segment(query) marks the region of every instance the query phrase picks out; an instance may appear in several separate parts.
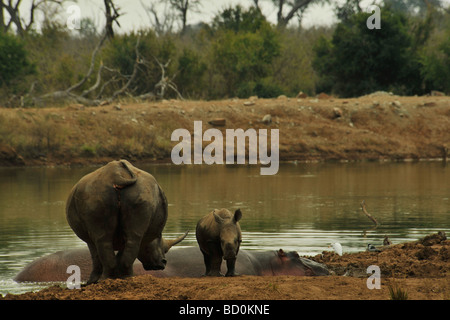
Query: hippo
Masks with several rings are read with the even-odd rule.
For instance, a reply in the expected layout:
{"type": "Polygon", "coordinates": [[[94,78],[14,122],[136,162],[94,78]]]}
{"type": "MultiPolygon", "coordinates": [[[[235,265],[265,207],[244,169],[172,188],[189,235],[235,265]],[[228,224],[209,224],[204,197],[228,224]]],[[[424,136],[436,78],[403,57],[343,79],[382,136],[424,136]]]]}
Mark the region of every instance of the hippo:
{"type": "Polygon", "coordinates": [[[162,238],[162,232],[168,216],[168,204],[165,194],[152,175],[135,167],[126,160],[113,161],[81,178],[72,189],[68,197],[66,208],[66,215],[68,223],[78,237],[87,243],[91,255],[93,268],[89,279],[88,284],[107,278],[125,277],[133,275],[133,264],[136,258],[140,260],[145,270],[164,269],[166,264],[165,253],[174,245],[183,240],[186,234],[181,236],[174,240],[166,240],[162,238]]]}
{"type": "MultiPolygon", "coordinates": [[[[266,276],[292,275],[299,276],[322,276],[329,275],[329,271],[325,265],[313,261],[299,256],[295,251],[287,252],[281,250],[258,251],[241,249],[236,261],[236,271],[243,275],[266,276]]],[[[33,261],[15,276],[14,280],[18,282],[44,282],[67,281],[70,275],[67,271],[68,266],[75,265],[80,267],[81,282],[85,282],[92,270],[92,263],[88,248],[79,248],[58,252],[44,256],[33,261]]],[[[134,275],[140,275],[149,274],[159,278],[172,277],[198,278],[202,276],[204,268],[203,256],[198,247],[174,248],[167,253],[167,264],[165,270],[145,270],[139,262],[134,262],[134,275]]]]}
{"type": "Polygon", "coordinates": [[[228,209],[216,209],[211,212],[199,220],[196,227],[196,237],[201,251],[204,257],[204,262],[206,269],[205,276],[223,276],[220,272],[222,259],[227,261],[227,271],[225,276],[234,276],[238,275],[235,270],[235,264],[242,238],[240,226],[238,222],[242,217],[241,209],[237,209],[233,215],[228,209]]]}

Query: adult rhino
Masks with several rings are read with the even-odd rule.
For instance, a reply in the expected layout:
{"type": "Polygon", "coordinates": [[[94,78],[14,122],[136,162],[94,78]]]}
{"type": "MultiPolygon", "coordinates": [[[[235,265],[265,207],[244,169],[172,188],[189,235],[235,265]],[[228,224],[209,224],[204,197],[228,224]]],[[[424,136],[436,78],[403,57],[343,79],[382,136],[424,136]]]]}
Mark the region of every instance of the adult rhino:
{"type": "Polygon", "coordinates": [[[105,278],[125,277],[133,275],[133,264],[138,257],[145,270],[164,269],[166,264],[165,253],[174,245],[183,240],[186,234],[172,241],[168,241],[162,238],[162,232],[168,216],[168,203],[163,191],[152,175],[135,167],[125,160],[113,161],[80,179],[70,192],[66,206],[66,216],[69,224],[78,237],[87,243],[90,252],[93,268],[87,283],[93,283],[105,278]]]}
{"type": "MultiPolygon", "coordinates": [[[[313,261],[299,256],[297,252],[285,252],[281,249],[277,251],[251,251],[241,249],[236,261],[236,271],[243,275],[267,276],[274,275],[319,276],[328,275],[329,271],[325,265],[313,261]]],[[[39,282],[66,281],[70,275],[66,272],[69,265],[76,265],[80,267],[80,271],[81,281],[86,281],[92,269],[92,264],[89,254],[89,250],[85,248],[60,251],[37,259],[24,268],[14,279],[16,282],[39,282]]],[[[168,262],[164,270],[152,271],[147,271],[143,269],[141,264],[137,262],[134,263],[134,275],[150,274],[156,277],[202,277],[204,270],[203,255],[197,247],[187,247],[174,249],[167,253],[168,262]]]]}

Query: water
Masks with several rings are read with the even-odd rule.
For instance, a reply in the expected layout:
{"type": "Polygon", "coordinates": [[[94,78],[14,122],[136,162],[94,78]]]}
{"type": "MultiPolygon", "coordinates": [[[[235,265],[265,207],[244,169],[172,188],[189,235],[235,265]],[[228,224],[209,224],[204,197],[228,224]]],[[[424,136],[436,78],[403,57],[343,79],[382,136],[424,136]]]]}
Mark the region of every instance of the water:
{"type": "MultiPolygon", "coordinates": [[[[363,251],[369,242],[380,246],[386,233],[394,243],[415,240],[428,234],[442,230],[450,234],[450,167],[437,162],[418,162],[414,163],[379,163],[281,164],[278,174],[273,176],[260,176],[258,166],[193,165],[189,166],[159,165],[143,165],[139,167],[155,175],[166,194],[169,202],[169,217],[164,233],[165,238],[175,237],[189,229],[190,233],[180,246],[196,246],[195,226],[199,218],[215,208],[241,209],[243,216],[241,223],[243,234],[242,248],[250,250],[273,249],[296,250],[302,255],[314,255],[330,249],[328,245],[332,242],[341,242],[345,252],[363,251]],[[360,204],[364,199],[368,210],[381,224],[374,230],[373,224],[361,211],[360,204]]],[[[38,284],[17,284],[11,279],[25,266],[36,258],[61,250],[86,246],[70,229],[65,218],[65,202],[70,189],[81,177],[96,169],[93,167],[77,168],[0,168],[0,294],[25,292],[43,288],[38,284]]]]}

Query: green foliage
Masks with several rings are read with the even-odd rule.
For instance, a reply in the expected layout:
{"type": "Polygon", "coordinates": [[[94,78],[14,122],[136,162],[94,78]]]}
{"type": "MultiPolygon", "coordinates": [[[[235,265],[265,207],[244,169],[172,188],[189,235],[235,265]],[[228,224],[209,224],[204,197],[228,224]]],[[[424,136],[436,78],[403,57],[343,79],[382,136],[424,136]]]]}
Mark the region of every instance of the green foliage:
{"type": "Polygon", "coordinates": [[[179,90],[183,97],[188,97],[192,96],[197,97],[202,97],[204,94],[205,81],[204,83],[203,77],[207,69],[207,65],[201,58],[200,54],[189,48],[183,48],[182,53],[178,59],[178,69],[179,73],[176,78],[176,82],[179,90]]]}
{"type": "Polygon", "coordinates": [[[417,83],[409,84],[405,83],[406,79],[417,78],[419,74],[416,52],[411,51],[412,39],[408,32],[408,22],[405,15],[392,11],[387,6],[381,10],[382,24],[381,29],[367,29],[366,22],[370,14],[364,13],[358,13],[338,25],[333,35],[331,43],[322,38],[315,48],[316,57],[313,63],[320,75],[324,77],[322,85],[326,86],[332,84],[332,90],[344,97],[361,95],[380,90],[390,90],[399,93],[411,94],[418,93],[417,83]],[[409,85],[409,88],[403,88],[402,84],[409,85]]]}
{"type": "Polygon", "coordinates": [[[420,60],[422,67],[421,71],[427,87],[431,89],[443,91],[450,94],[450,20],[449,22],[450,12],[442,15],[446,22],[444,29],[439,32],[437,32],[431,37],[427,46],[422,51],[420,60]]]}
{"type": "Polygon", "coordinates": [[[0,32],[0,87],[4,85],[9,85],[14,80],[22,76],[30,74],[34,72],[33,65],[29,62],[26,51],[22,42],[17,38],[11,35],[4,33],[0,32]]]}
{"type": "MultiPolygon", "coordinates": [[[[161,70],[156,60],[165,65],[169,60],[174,58],[176,48],[170,36],[157,37],[153,31],[149,30],[138,33],[133,33],[121,35],[116,35],[111,41],[107,43],[103,51],[103,63],[111,68],[116,69],[123,75],[130,76],[133,72],[134,66],[137,58],[136,53],[136,44],[141,60],[146,62],[140,65],[138,71],[135,82],[133,85],[135,95],[143,94],[149,92],[153,92],[155,86],[161,78],[161,70]]],[[[121,88],[128,80],[125,76],[109,90],[121,88]]],[[[174,64],[169,64],[167,77],[173,72],[174,64]]]]}
{"type": "MultiPolygon", "coordinates": [[[[325,28],[278,28],[270,24],[262,13],[254,7],[244,8],[239,5],[222,10],[211,23],[188,27],[183,33],[158,35],[150,29],[127,33],[117,32],[115,38],[106,40],[98,53],[91,76],[75,93],[79,94],[96,83],[100,65],[107,67],[101,71],[101,84],[85,98],[107,98],[126,84],[136,65],[136,43],[140,58],[137,75],[125,94],[137,96],[156,91],[155,85],[161,80],[162,71],[159,63],[165,66],[165,75],[184,97],[190,99],[221,99],[235,96],[244,98],[255,95],[262,98],[269,98],[281,95],[294,96],[301,90],[311,96],[322,91],[346,97],[363,95],[380,89],[406,95],[429,93],[430,89],[450,93],[450,13],[444,10],[423,7],[419,0],[392,0],[392,6],[383,7],[381,13],[381,29],[368,30],[366,21],[370,14],[362,12],[358,0],[348,0],[336,11],[341,22],[334,26],[325,28]],[[419,10],[411,10],[415,5],[419,10]]],[[[88,19],[82,20],[82,30],[71,32],[63,25],[48,18],[39,31],[28,31],[22,37],[0,33],[0,102],[2,106],[33,105],[35,98],[48,93],[66,89],[83,79],[89,68],[93,52],[101,37],[96,31],[94,23],[88,19]]],[[[165,98],[178,97],[174,92],[167,88],[165,98]]],[[[432,0],[432,4],[437,4],[440,0],[432,0]]]]}
{"type": "Polygon", "coordinates": [[[224,83],[224,91],[220,93],[226,96],[246,96],[254,94],[250,83],[258,83],[262,79],[270,75],[270,68],[274,58],[280,54],[280,46],[276,31],[271,26],[264,18],[259,11],[250,9],[244,13],[239,6],[235,9],[229,9],[224,11],[220,16],[215,18],[216,30],[212,46],[212,62],[218,73],[222,76],[224,83]]]}

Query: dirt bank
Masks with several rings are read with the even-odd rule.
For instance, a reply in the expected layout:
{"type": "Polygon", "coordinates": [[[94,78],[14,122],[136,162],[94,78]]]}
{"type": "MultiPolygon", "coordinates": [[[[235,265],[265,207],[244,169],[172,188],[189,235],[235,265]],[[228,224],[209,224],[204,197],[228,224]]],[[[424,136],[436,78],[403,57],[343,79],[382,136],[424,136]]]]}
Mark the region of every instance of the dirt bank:
{"type": "Polygon", "coordinates": [[[217,101],[184,101],[174,100],[158,102],[118,103],[96,107],[85,107],[81,105],[69,105],[65,107],[33,109],[10,109],[0,108],[0,149],[9,151],[0,153],[0,165],[65,165],[103,163],[111,159],[124,158],[134,161],[170,161],[170,153],[176,142],[171,142],[171,133],[178,128],[187,128],[192,134],[194,120],[203,121],[203,131],[214,126],[224,132],[226,128],[279,129],[280,149],[280,160],[297,160],[301,161],[318,160],[367,160],[388,159],[393,160],[442,158],[447,155],[450,144],[450,97],[440,96],[414,97],[403,97],[380,93],[352,99],[339,99],[322,95],[318,98],[292,98],[280,97],[276,99],[233,99],[217,101]]]}
{"type": "Polygon", "coordinates": [[[450,299],[450,240],[444,240],[436,234],[428,238],[413,242],[384,247],[380,253],[369,252],[345,253],[340,257],[330,251],[310,258],[324,263],[333,271],[333,275],[321,277],[271,276],[243,276],[231,278],[158,278],[147,275],[124,279],[107,280],[75,290],[54,286],[37,292],[18,295],[8,295],[2,299],[13,300],[83,300],[124,299],[139,300],[143,299],[180,300],[294,300],[302,299],[315,300],[329,299],[334,300],[384,300],[391,299],[390,288],[399,289],[407,294],[408,299],[435,300],[450,299]],[[365,272],[370,265],[380,266],[381,276],[381,288],[369,290],[367,286],[367,280],[370,275],[365,272]]]}

